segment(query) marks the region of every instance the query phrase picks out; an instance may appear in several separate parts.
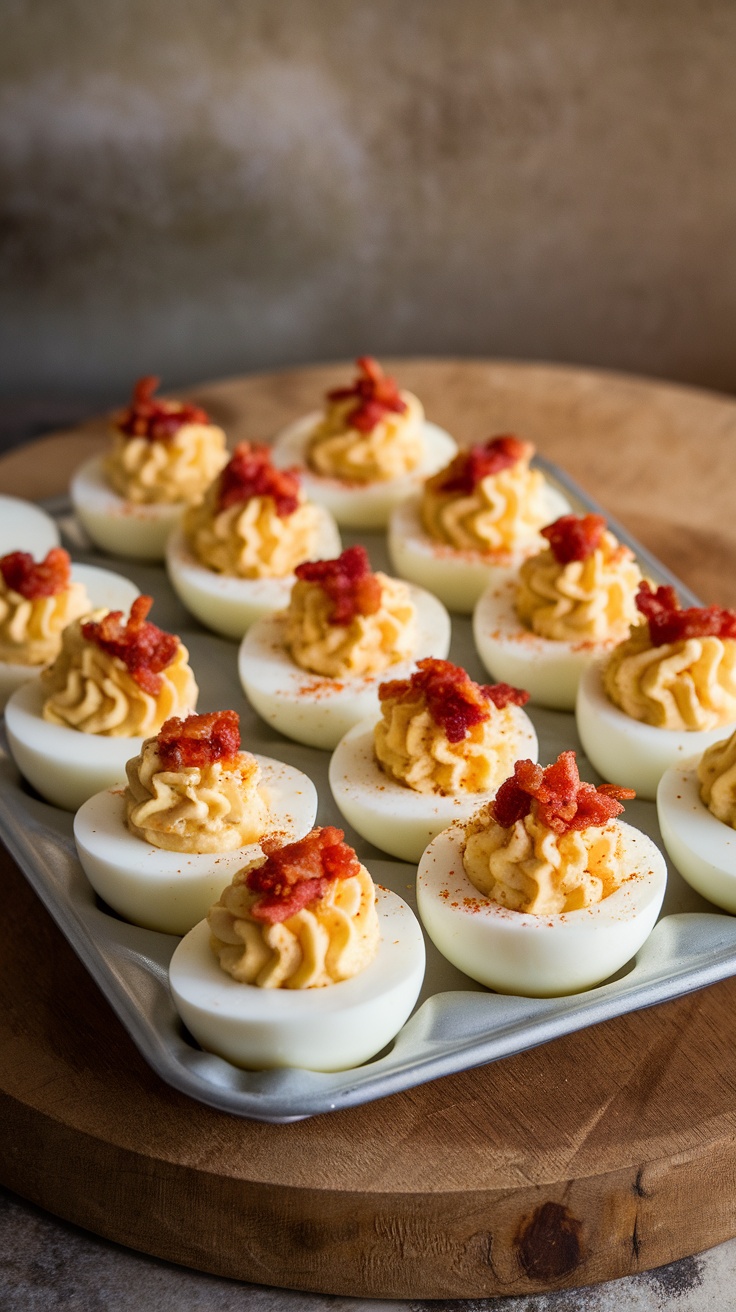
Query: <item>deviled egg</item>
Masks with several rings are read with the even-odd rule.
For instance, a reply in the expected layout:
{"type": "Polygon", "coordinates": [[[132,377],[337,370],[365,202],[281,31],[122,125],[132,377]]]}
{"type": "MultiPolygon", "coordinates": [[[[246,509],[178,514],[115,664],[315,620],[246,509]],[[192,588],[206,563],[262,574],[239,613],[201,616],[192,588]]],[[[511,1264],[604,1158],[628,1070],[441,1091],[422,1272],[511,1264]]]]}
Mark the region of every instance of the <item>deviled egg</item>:
{"type": "Polygon", "coordinates": [[[72,620],[94,609],[129,608],[139,591],[129,579],[98,567],[72,563],[66,550],[52,547],[42,561],[35,562],[29,552],[14,552],[0,558],[0,710],[17,687],[38,675],[42,667],[50,663],[60,651],[62,629],[72,620]]]}
{"type": "Polygon", "coordinates": [[[529,463],[535,451],[532,444],[504,434],[459,452],[452,461],[426,482],[423,489],[396,508],[391,517],[388,534],[388,548],[397,574],[435,592],[449,609],[468,615],[489,583],[514,577],[522,561],[543,545],[539,529],[571,509],[566,497],[529,463]]]}
{"type": "Polygon", "coordinates": [[[75,816],[74,834],[81,865],[94,889],[114,910],[136,925],[166,933],[185,934],[202,918],[241,866],[261,856],[261,839],[290,841],[303,837],[313,826],[317,808],[317,791],[306,775],[286,763],[241,751],[238,717],[233,710],[167,721],[157,736],[146,740],[139,755],[126,762],[127,784],[99,792],[85,802],[75,816]]]}
{"type": "Polygon", "coordinates": [[[384,375],[378,363],[370,357],[357,358],[358,377],[352,386],[333,389],[327,395],[325,412],[312,412],[281,430],[274,439],[274,460],[279,466],[299,465],[308,499],[326,507],[340,525],[353,528],[380,528],[386,525],[392,510],[453,456],[458,446],[446,431],[425,419],[423,407],[415,395],[399,390],[394,380],[384,375]]]}
{"type": "Polygon", "coordinates": [[[529,762],[518,762],[513,776],[499,788],[496,799],[467,824],[458,821],[429,844],[417,873],[418,910],[425,928],[440,952],[470,977],[499,992],[528,996],[559,996],[589,988],[608,978],[635,956],[657,921],[666,885],[666,862],[650,838],[616,818],[622,809],[618,798],[632,795],[631,790],[580,784],[573,752],[565,752],[546,770],[529,762]]]}
{"type": "Polygon", "coordinates": [[[381,713],[355,725],[339,742],[330,761],[329,785],[339,810],[359,834],[383,850],[406,861],[416,862],[432,838],[458,818],[466,819],[491,797],[518,757],[537,757],[538,744],[534,727],[522,709],[528,694],[505,685],[479,686],[462,669],[444,660],[421,660],[410,677],[382,683],[378,690],[381,713]]]}
{"type": "Polygon", "coordinates": [[[527,688],[533,703],[573,711],[581,673],[596,659],[628,636],[631,626],[640,618],[635,599],[642,577],[632,551],[609,532],[601,515],[566,515],[540,530],[549,547],[524,560],[515,579],[492,582],[478,600],[473,616],[473,635],[482,663],[493,676],[527,688]]]}
{"type": "Polygon", "coordinates": [[[643,798],[654,799],[661,776],[668,767],[702,752],[736,724],[736,612],[714,607],[680,609],[674,588],[661,586],[654,590],[644,581],[637,595],[637,605],[645,621],[632,629],[630,637],[588,668],[579,685],[576,706],[577,727],[583,747],[594,768],[607,780],[626,778],[643,798]]]}
{"type": "Polygon", "coordinates": [[[343,1070],[369,1060],[397,1034],[416,1004],[424,973],[425,953],[422,931],[409,907],[396,894],[375,885],[344,840],[342,831],[328,826],[285,848],[265,841],[266,858],[240,871],[204,920],[181,941],[170,962],[170,985],[176,1007],[193,1037],[205,1048],[237,1066],[253,1069],[294,1066],[323,1071],[343,1070]]]}
{"type": "Polygon", "coordinates": [[[200,407],[188,402],[164,400],[153,396],[160,380],[152,376],[139,379],[129,407],[113,419],[111,453],[92,458],[82,465],[71,480],[70,493],[76,516],[94,543],[112,554],[141,560],[163,560],[168,536],[188,504],[198,501],[227,459],[225,434],[200,407]]]}
{"type": "Polygon", "coordinates": [[[699,757],[693,757],[666,770],[657,788],[657,814],[664,845],[675,867],[694,889],[714,904],[732,913],[736,913],[736,731],[727,739],[716,742],[699,757]]]}
{"type": "Polygon", "coordinates": [[[398,677],[408,673],[416,660],[429,655],[446,656],[452,632],[449,617],[441,603],[428,592],[372,571],[365,548],[358,546],[346,549],[338,558],[299,565],[288,609],[263,618],[253,625],[241,644],[238,661],[239,676],[247,698],[263,719],[288,737],[321,748],[332,749],[348,729],[364,717],[378,714],[378,685],[388,669],[398,677]]]}
{"type": "Polygon", "coordinates": [[[230,638],[241,638],[254,620],[286,606],[295,577],[294,569],[300,562],[337,554],[341,545],[338,528],[328,510],[306,501],[300,478],[293,469],[283,470],[273,467],[268,448],[241,443],[198,507],[191,509],[169,539],[166,559],[170,582],[185,605],[205,626],[230,638]]]}
{"type": "Polygon", "coordinates": [[[156,732],[167,718],[194,710],[198,689],[188,662],[188,652],[177,636],[164,632],[146,619],[153,599],[141,595],[134,600],[127,621],[120,611],[94,611],[64,628],[60,655],[39,677],[24,684],[11,695],[4,712],[10,751],[20,772],[45,799],[65,809],[76,810],[90,795],[124,778],[126,760],[140,749],[145,738],[156,732]]]}

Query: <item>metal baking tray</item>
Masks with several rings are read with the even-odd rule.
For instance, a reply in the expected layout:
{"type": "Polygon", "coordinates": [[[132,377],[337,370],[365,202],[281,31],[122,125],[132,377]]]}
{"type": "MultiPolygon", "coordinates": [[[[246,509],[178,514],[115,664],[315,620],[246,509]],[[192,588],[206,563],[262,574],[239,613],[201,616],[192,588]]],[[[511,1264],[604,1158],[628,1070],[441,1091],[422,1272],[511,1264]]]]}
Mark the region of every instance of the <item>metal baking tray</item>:
{"type": "MultiPolygon", "coordinates": [[[[2,738],[0,749],[0,835],[22,871],[90,973],[146,1060],[163,1080],[193,1098],[232,1114],[279,1123],[364,1103],[457,1071],[497,1060],[615,1016],[677,997],[736,973],[736,921],[697,896],[670,865],[668,888],[660,920],[636,959],[606,983],[583,993],[554,999],[534,999],[493,994],[458,971],[427,941],[427,974],[416,1009],[390,1047],[363,1066],[327,1074],[298,1069],[246,1072],[199,1048],[185,1031],[169,995],[166,970],[178,938],[128,925],[96,898],[75,855],[71,816],[40,800],[20,779],[2,738]]],[[[182,634],[201,690],[199,711],[233,706],[240,714],[244,747],[285,760],[313,778],[320,796],[318,823],[340,825],[376,879],[414,905],[414,866],[390,859],[350,831],[333,804],[327,780],[329,753],[290,742],[264,724],[246,702],[236,674],[237,644],[211,635],[187,614],[172,592],[162,569],[90,554],[65,502],[46,503],[57,516],[68,546],[77,558],[118,570],[156,598],[154,617],[161,626],[182,634]]],[[[568,746],[577,749],[583,778],[597,778],[582,753],[571,714],[527,707],[539,735],[540,762],[546,763],[568,746]]],[[[452,658],[482,682],[488,678],[474,650],[469,619],[453,617],[452,658]]],[[[612,529],[635,550],[644,571],[656,581],[674,583],[684,601],[697,605],[697,598],[609,517],[612,529]]],[[[637,801],[627,804],[627,819],[661,845],[654,803],[637,801]]],[[[538,459],[550,480],[564,490],[577,509],[600,510],[561,470],[538,459]]],[[[389,568],[383,534],[363,534],[374,568],[389,568]]]]}

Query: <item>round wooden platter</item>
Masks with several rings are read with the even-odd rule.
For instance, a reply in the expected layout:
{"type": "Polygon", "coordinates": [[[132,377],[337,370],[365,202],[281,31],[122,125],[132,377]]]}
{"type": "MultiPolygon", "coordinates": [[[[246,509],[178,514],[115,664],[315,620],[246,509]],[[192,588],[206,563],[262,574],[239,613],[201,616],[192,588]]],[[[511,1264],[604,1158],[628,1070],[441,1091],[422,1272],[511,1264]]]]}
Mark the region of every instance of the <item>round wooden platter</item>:
{"type": "MultiPolygon", "coordinates": [[[[0,931],[0,1104],[5,1132],[0,1145],[0,1180],[26,1198],[103,1236],[191,1267],[265,1284],[360,1296],[458,1298],[521,1293],[592,1283],[653,1267],[713,1245],[736,1234],[736,980],[580,1032],[497,1064],[451,1076],[362,1107],[283,1126],[244,1121],[194,1103],[153,1075],[7,855],[1,853],[4,894],[0,931]]],[[[493,362],[387,361],[402,383],[422,396],[428,415],[467,442],[510,430],[531,438],[706,600],[736,606],[736,527],[730,473],[736,434],[736,402],[692,390],[584,370],[493,362]]],[[[343,364],[214,383],[192,391],[235,440],[263,437],[318,403],[326,387],[352,374],[343,364]]],[[[71,469],[105,440],[101,420],[69,434],[47,437],[0,459],[0,490],[37,499],[64,490],[71,469]]]]}

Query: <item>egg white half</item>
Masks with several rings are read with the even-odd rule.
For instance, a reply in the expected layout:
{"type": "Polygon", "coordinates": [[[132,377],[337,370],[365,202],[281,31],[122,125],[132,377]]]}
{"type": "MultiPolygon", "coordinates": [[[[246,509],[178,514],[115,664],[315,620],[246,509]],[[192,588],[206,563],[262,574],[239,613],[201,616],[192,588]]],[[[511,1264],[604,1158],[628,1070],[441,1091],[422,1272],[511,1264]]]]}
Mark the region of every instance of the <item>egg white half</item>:
{"type": "Polygon", "coordinates": [[[70,494],[76,516],[94,543],[111,554],[137,560],[160,561],[164,559],[167,539],[186,508],[185,502],[169,504],[159,503],[139,504],[126,500],[112,489],[104,473],[104,456],[96,456],[84,463],[75,473],[70,484],[70,494]]]}
{"type": "MultiPolygon", "coordinates": [[[[88,880],[101,898],[126,919],[144,928],[182,936],[204,917],[238,870],[261,855],[258,841],[225,853],[190,854],[158,848],[128,831],[125,816],[124,782],[113,788],[98,793],[85,802],[74,818],[74,834],[79,858],[88,880]]],[[[293,842],[312,830],[317,810],[317,792],[311,780],[299,770],[267,757],[255,756],[261,768],[261,790],[269,810],[265,837],[277,836],[283,842],[293,842]]]]}
{"type": "Polygon", "coordinates": [[[607,781],[635,789],[638,797],[654,801],[660,778],[669,766],[679,763],[728,736],[736,726],[732,724],[701,731],[679,731],[653,726],[634,720],[611,702],[604,691],[601,674],[602,662],[596,659],[583,674],[579,685],[575,711],[578,732],[585,752],[594,768],[607,781]]]}
{"type": "Polygon", "coordinates": [[[451,634],[450,617],[440,601],[422,589],[411,587],[411,598],[416,610],[417,637],[411,658],[394,664],[377,674],[332,679],[302,670],[292,659],[285,646],[286,617],[283,611],[257,621],[242,640],[238,660],[239,677],[248,700],[262,718],[286,736],[315,747],[332,749],[349,728],[366,717],[379,715],[378,685],[386,680],[407,677],[413,671],[416,661],[425,657],[446,658],[449,649],[451,634]]]}
{"type": "MultiPolygon", "coordinates": [[[[421,493],[417,493],[401,503],[392,513],[388,531],[388,548],[395,571],[402,577],[424,586],[436,594],[451,611],[468,615],[491,581],[503,581],[515,577],[522,562],[539,549],[537,545],[515,551],[491,553],[458,550],[448,544],[437,542],[426,533],[420,518],[421,493]]],[[[572,509],[565,496],[549,483],[545,483],[544,496],[550,523],[572,509]]]]}
{"type": "Polygon", "coordinates": [[[144,739],[140,737],[110,737],[86,733],[45,721],[41,715],[45,696],[39,678],[26,682],[11,695],[5,709],[6,730],[11,753],[20,772],[45,800],[64,809],[74,811],[93,794],[125,778],[125,764],[130,757],[139,753],[144,739]]]}
{"type": "MultiPolygon", "coordinates": [[[[431,840],[456,820],[466,821],[485,803],[494,797],[497,790],[449,796],[420,793],[394,780],[381,769],[374,752],[374,727],[377,720],[374,716],[354,726],[337,745],[330,761],[329,780],[334,799],[341,813],[359,834],[379,848],[403,860],[416,863],[431,840]]],[[[536,762],[538,755],[537,737],[532,723],[520,707],[511,706],[517,740],[516,759],[529,758],[536,762]]]]}
{"type": "Polygon", "coordinates": [[[556,915],[535,915],[506,909],[482,895],[469,880],[462,865],[463,824],[457,823],[436,838],[422,857],[417,874],[418,909],[425,928],[440,952],[464,973],[495,991],[523,996],[559,996],[584,990],[610,977],[637,953],[653,928],[662,904],[667,880],[665,860],[650,838],[624,822],[614,822],[621,832],[629,877],[613,894],[588,908],[556,915]]]}
{"type": "MultiPolygon", "coordinates": [[[[84,584],[93,609],[104,607],[110,610],[122,610],[127,613],[133,601],[139,594],[139,589],[127,578],[96,566],[73,563],[71,569],[72,581],[84,584]]],[[[4,707],[10,694],[23,683],[38,676],[42,666],[32,666],[0,661],[0,710],[4,707]]]]}
{"type": "Polygon", "coordinates": [[[712,814],[700,797],[697,769],[700,756],[669,768],[663,775],[657,790],[657,807],[658,819],[664,845],[674,865],[686,881],[706,899],[729,912],[736,913],[736,831],[712,814]]]}
{"type": "Polygon", "coordinates": [[[60,536],[57,526],[52,518],[38,506],[21,498],[10,496],[0,495],[0,558],[15,551],[25,551],[31,553],[36,560],[43,558],[49,550],[60,545],[60,536]]]}
{"type": "MultiPolygon", "coordinates": [[[[207,627],[226,637],[240,639],[255,621],[287,605],[295,579],[294,572],[279,578],[247,579],[219,573],[202,564],[191,551],[182,529],[178,527],[170,536],[166,553],[167,571],[174,590],[188,610],[207,627]]],[[[339,555],[342,549],[339,531],[332,516],[321,507],[317,507],[319,514],[319,535],[308,560],[330,559],[339,555]]]]}
{"type": "Polygon", "coordinates": [[[287,426],[276,435],[273,445],[273,458],[276,465],[283,468],[295,464],[299,466],[301,479],[308,499],[326,507],[341,526],[357,529],[385,528],[393,508],[420,487],[424,480],[445,466],[457,452],[457,443],[444,429],[426,420],[422,423],[423,456],[416,469],[398,478],[363,484],[316,474],[306,466],[306,453],[309,439],[322,417],[321,412],[313,412],[287,426]]]}
{"type": "Polygon", "coordinates": [[[561,710],[574,710],[578,685],[584,670],[601,654],[611,650],[615,643],[572,642],[541,637],[523,625],[516,612],[514,604],[517,586],[515,578],[504,583],[494,582],[484,592],[478,601],[473,614],[473,634],[478,653],[485,667],[496,681],[504,681],[527,690],[533,703],[561,710]]]}
{"type": "Polygon", "coordinates": [[[241,1067],[256,1069],[293,1066],[322,1071],[337,1071],[361,1064],[375,1055],[398,1033],[416,1003],[425,970],[425,948],[421,928],[411,909],[395,894],[379,886],[376,891],[381,940],[376,958],[355,977],[326,987],[309,989],[263,988],[237,982],[224,971],[209,946],[210,931],[206,920],[199,924],[184,938],[175,951],[170,964],[170,986],[177,1010],[192,1035],[202,1047],[241,1067]]]}

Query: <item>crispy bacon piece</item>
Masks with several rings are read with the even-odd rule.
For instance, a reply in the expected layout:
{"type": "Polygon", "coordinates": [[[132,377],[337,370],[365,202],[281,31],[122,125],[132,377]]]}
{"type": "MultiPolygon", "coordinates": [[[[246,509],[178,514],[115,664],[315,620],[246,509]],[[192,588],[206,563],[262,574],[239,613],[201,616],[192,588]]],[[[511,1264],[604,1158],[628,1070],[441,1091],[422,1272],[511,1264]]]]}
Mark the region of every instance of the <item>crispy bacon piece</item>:
{"type": "Polygon", "coordinates": [[[143,437],[151,441],[168,441],[184,424],[210,424],[210,418],[203,409],[189,402],[169,401],[160,398],[154,399],[154,394],[161,380],[154,376],[146,376],[138,380],[134,387],[131,404],[122,412],[117,421],[118,430],[128,437],[143,437]]]}
{"type": "Polygon", "coordinates": [[[574,561],[583,561],[592,555],[599,546],[607,526],[604,518],[596,514],[588,514],[581,516],[567,513],[542,529],[540,534],[548,540],[555,559],[561,564],[565,565],[574,561]]]}
{"type": "Polygon", "coordinates": [[[63,548],[51,548],[44,559],[37,563],[29,552],[18,551],[10,553],[0,559],[0,571],[7,587],[28,600],[32,600],[56,595],[64,591],[69,587],[71,578],[69,555],[63,548]]]}
{"type": "Polygon", "coordinates": [[[363,433],[369,433],[389,412],[404,413],[408,408],[399,391],[394,379],[385,375],[379,363],[373,357],[361,356],[355,360],[360,374],[351,386],[333,389],[327,393],[327,401],[334,402],[355,398],[357,405],[346,413],[347,424],[363,433]]]}
{"type": "Polygon", "coordinates": [[[490,810],[499,825],[507,829],[535,809],[538,820],[549,829],[561,835],[572,830],[582,830],[592,826],[602,826],[624,810],[621,801],[635,797],[635,791],[612,784],[604,784],[596,787],[580,780],[574,750],[561,752],[554,764],[544,768],[527,759],[515,762],[514,772],[499,788],[490,810]]]}
{"type": "Polygon", "coordinates": [[[640,586],[636,598],[637,607],[647,620],[652,643],[655,647],[695,637],[716,636],[722,638],[736,638],[736,611],[716,606],[681,608],[674,587],[662,585],[653,590],[648,582],[644,581],[640,586]]]}
{"type": "Polygon", "coordinates": [[[534,446],[512,435],[501,435],[461,451],[432,481],[432,485],[438,492],[462,495],[471,495],[478,484],[485,478],[499,473],[533,454],[534,446]]]}
{"type": "Polygon", "coordinates": [[[354,850],[344,842],[344,831],[333,826],[315,828],[300,840],[284,845],[273,839],[264,839],[261,844],[266,857],[265,863],[249,872],[246,879],[247,888],[262,895],[251,907],[251,914],[258,920],[273,924],[285,920],[324,895],[335,880],[351,877],[359,872],[360,864],[354,850]]]}
{"type": "Polygon", "coordinates": [[[186,718],[172,717],[165,721],[157,736],[158,755],[164,770],[171,771],[194,767],[202,768],[219,760],[233,760],[240,752],[240,733],[238,713],[233,710],[224,710],[198,715],[194,714],[186,718]]]}
{"type": "Polygon", "coordinates": [[[460,742],[473,727],[488,720],[490,713],[487,703],[491,702],[499,708],[509,704],[523,705],[530,698],[528,693],[505,684],[481,685],[474,682],[462,668],[448,661],[432,658],[418,660],[416,671],[408,679],[390,680],[379,685],[378,694],[381,702],[391,699],[411,701],[422,698],[431,717],[443,730],[450,743],[460,742]]]}
{"type": "Polygon", "coordinates": [[[295,572],[297,579],[318,584],[333,604],[327,621],[334,625],[348,625],[358,615],[366,616],[377,612],[381,602],[381,582],[371,570],[368,556],[364,546],[357,545],[343,551],[339,557],[333,559],[305,562],[296,567],[295,572]]]}
{"type": "Polygon", "coordinates": [[[277,515],[281,518],[286,518],[298,508],[300,501],[300,481],[296,468],[280,470],[273,466],[269,448],[261,444],[254,445],[244,442],[237,445],[231,458],[219,476],[217,507],[220,513],[234,504],[247,501],[254,497],[269,497],[273,500],[277,515]]]}
{"type": "Polygon", "coordinates": [[[123,611],[111,611],[99,621],[89,620],[82,624],[81,631],[85,640],[94,643],[106,652],[122,660],[131,676],[143,690],[152,695],[157,695],[162,686],[161,672],[171,664],[179,648],[179,638],[164,631],[146,619],[153,603],[152,596],[140,595],[132,604],[129,618],[123,623],[123,611]]]}
{"type": "Polygon", "coordinates": [[[511,704],[523,707],[529,700],[530,696],[529,692],[503,682],[485,685],[478,685],[486,698],[492,702],[499,710],[511,704]]]}

